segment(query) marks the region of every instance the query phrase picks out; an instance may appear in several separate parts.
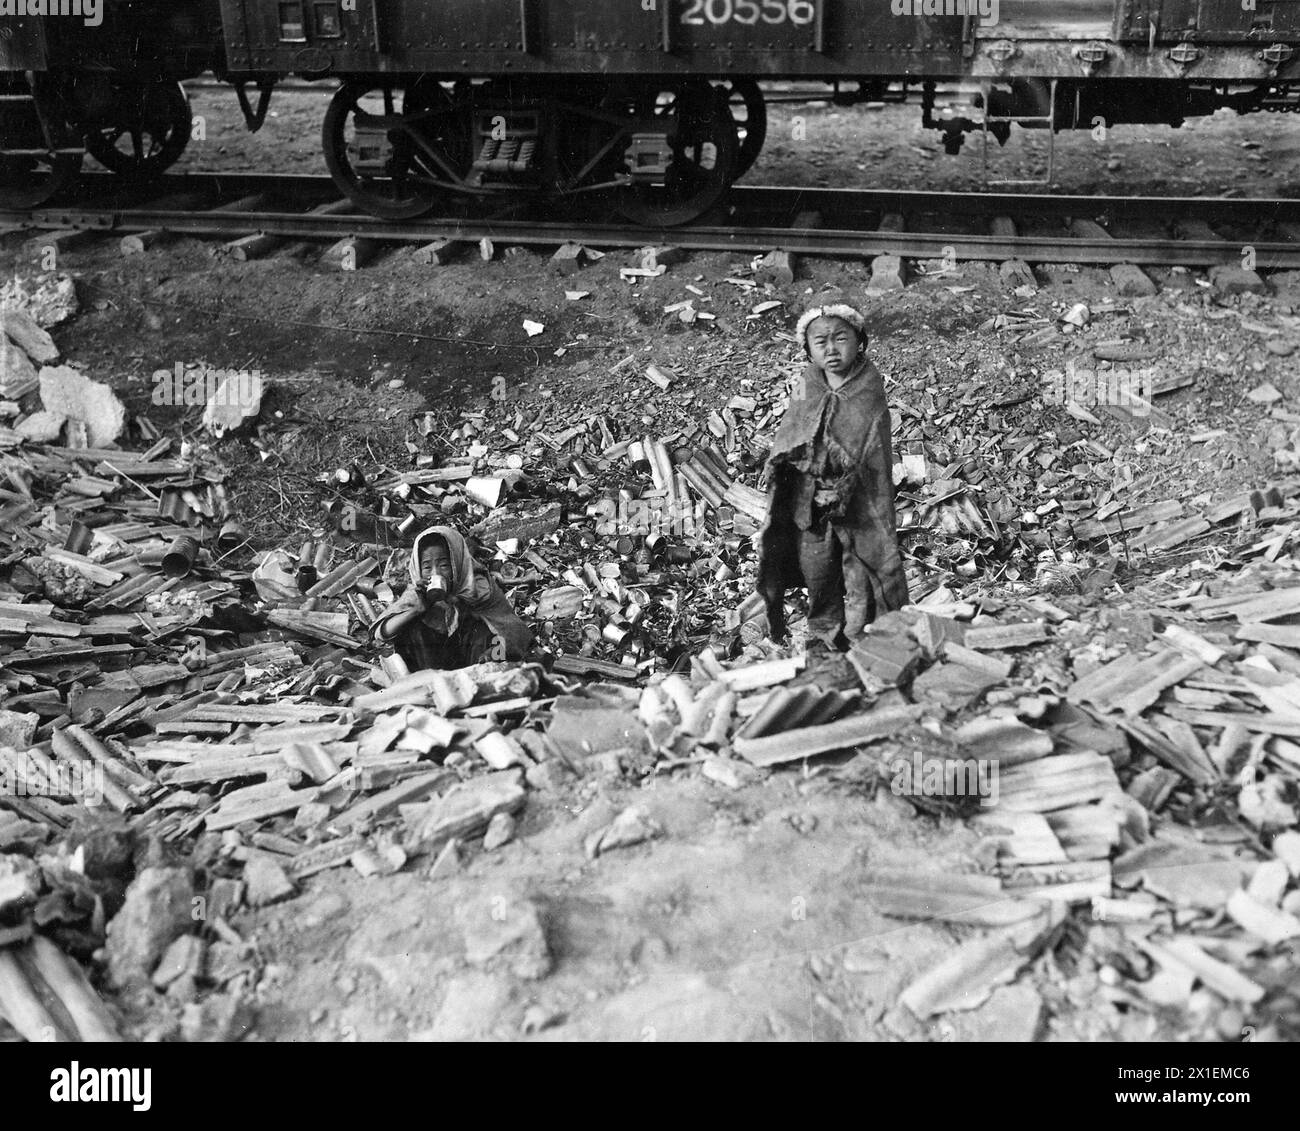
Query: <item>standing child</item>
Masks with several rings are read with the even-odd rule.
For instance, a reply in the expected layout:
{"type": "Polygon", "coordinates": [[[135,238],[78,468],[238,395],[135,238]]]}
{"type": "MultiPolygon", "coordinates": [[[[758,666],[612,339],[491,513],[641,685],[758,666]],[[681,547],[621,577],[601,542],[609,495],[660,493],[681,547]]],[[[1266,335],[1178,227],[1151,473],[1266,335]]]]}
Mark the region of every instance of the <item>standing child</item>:
{"type": "Polygon", "coordinates": [[[877,616],[906,604],[908,596],[897,539],[893,496],[891,422],[882,377],[866,355],[865,317],[847,304],[811,308],[798,322],[797,333],[810,360],[796,386],[770,452],[765,475],[769,483],[768,516],[760,535],[758,589],[767,602],[771,636],[778,639],[785,635],[783,595],[787,588],[806,584],[809,595],[809,635],[843,651],[877,616]]]}

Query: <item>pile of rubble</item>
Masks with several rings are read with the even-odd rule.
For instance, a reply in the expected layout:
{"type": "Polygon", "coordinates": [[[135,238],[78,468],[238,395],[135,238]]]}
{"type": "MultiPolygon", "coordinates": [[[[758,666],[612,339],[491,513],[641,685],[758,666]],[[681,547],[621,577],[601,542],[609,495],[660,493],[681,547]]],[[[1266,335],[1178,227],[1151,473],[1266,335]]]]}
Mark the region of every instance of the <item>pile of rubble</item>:
{"type": "MultiPolygon", "coordinates": [[[[0,434],[0,923],[0,1016],[27,1039],[107,1037],[115,1025],[72,961],[101,960],[115,988],[171,1001],[186,1039],[231,1038],[247,1030],[259,956],[230,922],[237,911],[289,898],[312,875],[337,866],[380,877],[419,864],[435,877],[454,871],[471,841],[489,849],[507,842],[528,799],[590,774],[698,773],[727,790],[830,754],[842,781],[897,794],[924,811],[968,815],[987,846],[967,876],[870,875],[867,896],[888,913],[987,927],[906,992],[902,1003],[920,1020],[977,1004],[1051,945],[1099,955],[1099,985],[1067,989],[1145,1008],[1183,1007],[1220,1034],[1249,1019],[1262,1035],[1295,1033],[1300,1007],[1288,986],[1300,916],[1296,827],[1300,757],[1300,578],[1292,560],[1300,486],[1286,482],[1209,505],[1196,520],[1244,535],[1222,561],[1184,564],[1100,605],[1086,591],[1113,587],[1114,563],[1073,593],[979,592],[956,567],[913,587],[914,605],[879,620],[846,657],[811,664],[764,641],[747,542],[761,520],[760,457],[797,364],[706,412],[663,366],[625,365],[623,380],[649,381],[659,394],[652,418],[578,420],[565,404],[466,412],[443,439],[444,454],[411,471],[347,469],[334,479],[353,499],[334,516],[346,532],[351,507],[389,511],[401,533],[436,514],[475,529],[522,614],[540,626],[547,662],[415,673],[367,648],[363,635],[405,564],[384,542],[315,540],[250,556],[219,477],[160,439],[142,453],[93,444],[95,388],[64,401],[56,445],[23,424],[0,434]],[[1067,931],[1068,907],[1090,907],[1082,938],[1067,931]]],[[[1012,474],[1044,440],[995,434],[977,446],[951,412],[991,425],[987,405],[921,403],[899,423],[915,525],[964,543],[957,558],[1023,562],[1036,534],[1012,474]],[[973,488],[1003,485],[1015,522],[973,488]]],[[[1168,528],[1187,516],[1128,504],[1110,483],[1067,509],[1075,542],[1137,530],[1129,545],[1169,545],[1168,528]]],[[[658,836],[661,831],[634,806],[587,840],[590,857],[658,836]]]]}

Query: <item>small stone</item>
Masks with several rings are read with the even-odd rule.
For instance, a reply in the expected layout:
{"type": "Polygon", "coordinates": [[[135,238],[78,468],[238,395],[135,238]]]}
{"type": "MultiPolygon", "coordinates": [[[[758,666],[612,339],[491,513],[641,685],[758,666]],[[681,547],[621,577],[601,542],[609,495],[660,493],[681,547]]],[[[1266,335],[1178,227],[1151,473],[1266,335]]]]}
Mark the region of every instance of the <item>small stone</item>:
{"type": "Polygon", "coordinates": [[[329,805],[319,802],[309,802],[300,807],[294,816],[294,828],[305,831],[320,827],[329,818],[331,810],[329,805]]]}
{"type": "Polygon", "coordinates": [[[206,917],[212,919],[218,918],[227,919],[239,908],[243,901],[245,886],[242,881],[226,878],[218,878],[211,882],[207,897],[206,917]]]}
{"type": "Polygon", "coordinates": [[[1259,864],[1251,877],[1246,889],[1251,897],[1265,906],[1278,907],[1289,881],[1289,872],[1287,866],[1283,861],[1275,859],[1259,864]]]}
{"type": "Polygon", "coordinates": [[[219,941],[212,944],[207,950],[205,978],[214,985],[220,987],[249,970],[249,966],[241,957],[238,948],[229,943],[219,941]]]}
{"type": "Polygon", "coordinates": [[[190,973],[184,973],[168,985],[165,992],[167,999],[176,1005],[184,1006],[196,1001],[199,995],[199,991],[196,977],[190,973]]]}
{"type": "Polygon", "coordinates": [[[232,994],[214,994],[201,1002],[185,1005],[181,1020],[181,1035],[183,1040],[190,1043],[225,1043],[242,1039],[250,1032],[255,1018],[254,1010],[242,997],[232,994]]]}
{"type": "Polygon", "coordinates": [[[521,1032],[525,1035],[530,1035],[552,1027],[563,1022],[565,1014],[540,1005],[532,1005],[525,1011],[521,1026],[521,1032]]]}
{"type": "Polygon", "coordinates": [[[254,853],[245,864],[244,877],[247,888],[247,898],[250,906],[259,907],[267,905],[294,894],[295,887],[282,866],[268,854],[254,853]]]}
{"type": "Polygon", "coordinates": [[[1034,1040],[1041,1021],[1043,1006],[1042,997],[1032,985],[1017,984],[996,989],[986,1003],[970,1014],[952,1015],[951,1022],[955,1029],[955,1038],[960,1041],[992,1041],[1022,1043],[1034,1040]]]}
{"type": "Polygon", "coordinates": [[[1246,395],[1247,399],[1257,404],[1266,405],[1274,404],[1283,399],[1283,395],[1272,383],[1266,382],[1249,391],[1246,395]]]}
{"type": "Polygon", "coordinates": [[[33,443],[48,443],[56,441],[59,437],[67,420],[63,415],[46,411],[37,411],[27,416],[17,424],[14,430],[33,443]]]}
{"type": "Polygon", "coordinates": [[[1215,1027],[1222,1040],[1236,1042],[1241,1040],[1245,1019],[1244,1015],[1241,1010],[1234,1006],[1229,1005],[1222,1009],[1215,1019],[1215,1027]]]}
{"type": "Polygon", "coordinates": [[[1260,829],[1289,829],[1300,820],[1294,807],[1286,801],[1287,792],[1286,783],[1279,775],[1271,774],[1260,781],[1243,786],[1238,795],[1238,804],[1241,815],[1250,823],[1260,829]]]}
{"type": "Polygon", "coordinates": [[[299,915],[298,920],[301,926],[308,929],[316,928],[345,914],[350,908],[349,901],[340,894],[333,892],[326,892],[313,901],[307,909],[299,915]]]}
{"type": "Polygon", "coordinates": [[[638,965],[645,966],[661,965],[671,957],[671,950],[668,943],[663,938],[656,935],[648,935],[640,939],[633,945],[630,955],[632,961],[638,965]]]}
{"type": "Polygon", "coordinates": [[[416,1035],[413,1039],[421,1041],[460,1041],[485,1037],[495,1032],[501,1024],[503,1015],[512,1003],[514,988],[508,978],[500,974],[470,971],[449,979],[442,1005],[431,1028],[416,1035]]]}
{"type": "Polygon", "coordinates": [[[24,857],[14,854],[2,854],[0,858],[0,912],[35,902],[42,887],[41,873],[38,865],[24,857]]]}
{"type": "Polygon", "coordinates": [[[1296,349],[1296,343],[1288,341],[1286,339],[1274,337],[1266,340],[1264,344],[1267,351],[1277,356],[1286,357],[1291,355],[1296,349]]]}
{"type": "Polygon", "coordinates": [[[620,812],[611,824],[592,833],[584,841],[584,851],[589,859],[594,859],[601,853],[616,848],[636,845],[663,835],[663,829],[640,808],[633,806],[620,812]]]}
{"type": "Polygon", "coordinates": [[[1285,863],[1292,877],[1300,877],[1300,833],[1293,830],[1288,830],[1275,837],[1272,843],[1271,847],[1275,857],[1285,863]]]}
{"type": "Polygon", "coordinates": [[[475,966],[504,964],[518,977],[532,979],[544,978],[551,970],[552,960],[542,926],[539,910],[533,900],[523,897],[477,895],[456,905],[456,918],[465,940],[467,962],[475,966]]]}
{"type": "Polygon", "coordinates": [[[501,847],[513,840],[516,824],[515,819],[512,815],[505,813],[499,813],[490,821],[483,840],[483,846],[486,851],[491,851],[501,847]]]}
{"type": "Polygon", "coordinates": [[[28,750],[35,742],[35,734],[41,717],[35,713],[23,713],[0,709],[0,746],[10,747],[20,751],[28,750]]]}
{"type": "Polygon", "coordinates": [[[206,947],[204,941],[196,935],[187,934],[175,939],[164,954],[153,974],[151,979],[154,986],[159,989],[165,989],[184,974],[195,978],[201,974],[206,947]]]}
{"type": "Polygon", "coordinates": [[[525,771],[525,779],[531,788],[543,792],[555,791],[565,778],[571,776],[563,765],[555,761],[549,761],[529,766],[525,771]]]}
{"type": "Polygon", "coordinates": [[[426,878],[432,881],[445,879],[457,873],[460,869],[459,841],[453,838],[445,844],[426,874],[426,878]]]}

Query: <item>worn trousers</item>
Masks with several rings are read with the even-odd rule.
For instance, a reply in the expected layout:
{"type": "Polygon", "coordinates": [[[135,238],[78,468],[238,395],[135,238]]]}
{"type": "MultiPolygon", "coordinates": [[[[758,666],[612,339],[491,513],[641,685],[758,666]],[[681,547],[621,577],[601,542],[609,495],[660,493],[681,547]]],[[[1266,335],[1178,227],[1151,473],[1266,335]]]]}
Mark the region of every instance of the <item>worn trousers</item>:
{"type": "Polygon", "coordinates": [[[800,531],[799,564],[808,588],[809,600],[808,626],[810,634],[835,645],[841,632],[851,642],[861,635],[865,625],[876,619],[869,568],[855,552],[850,532],[838,532],[833,523],[827,522],[822,530],[800,531]]]}

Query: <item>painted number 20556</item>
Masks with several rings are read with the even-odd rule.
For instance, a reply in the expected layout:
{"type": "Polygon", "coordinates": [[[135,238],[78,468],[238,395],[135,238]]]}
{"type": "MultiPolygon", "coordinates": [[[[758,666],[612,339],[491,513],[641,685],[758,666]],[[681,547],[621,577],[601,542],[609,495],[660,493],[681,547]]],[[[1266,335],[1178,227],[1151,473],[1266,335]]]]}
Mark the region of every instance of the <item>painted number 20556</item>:
{"type": "Polygon", "coordinates": [[[797,25],[808,25],[815,19],[816,11],[814,0],[688,0],[688,6],[682,17],[682,24],[702,26],[708,23],[720,25],[732,22],[747,26],[754,26],[760,22],[775,25],[787,22],[797,25]]]}

